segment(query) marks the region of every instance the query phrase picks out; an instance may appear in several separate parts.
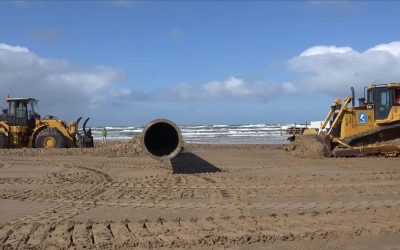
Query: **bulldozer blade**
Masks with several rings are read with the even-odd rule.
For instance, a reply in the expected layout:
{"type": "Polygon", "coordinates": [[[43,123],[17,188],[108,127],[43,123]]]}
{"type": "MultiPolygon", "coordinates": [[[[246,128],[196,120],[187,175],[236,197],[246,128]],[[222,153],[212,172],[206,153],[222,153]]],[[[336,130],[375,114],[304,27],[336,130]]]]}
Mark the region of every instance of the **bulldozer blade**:
{"type": "Polygon", "coordinates": [[[328,157],[332,157],[333,155],[332,151],[334,146],[332,143],[332,139],[330,135],[326,134],[321,134],[319,135],[313,135],[316,140],[322,145],[323,149],[324,156],[328,157]]]}
{"type": "Polygon", "coordinates": [[[306,135],[302,135],[296,136],[293,138],[291,138],[292,142],[291,145],[293,146],[288,147],[290,151],[291,150],[295,150],[299,149],[311,155],[316,155],[328,157],[332,157],[333,156],[332,151],[335,145],[332,141],[331,136],[329,135],[323,134],[319,135],[315,134],[310,134],[306,135]]]}
{"type": "Polygon", "coordinates": [[[323,151],[324,151],[325,156],[330,157],[334,156],[333,155],[332,151],[334,146],[332,143],[332,140],[330,135],[323,135],[322,138],[324,147],[323,151]]]}

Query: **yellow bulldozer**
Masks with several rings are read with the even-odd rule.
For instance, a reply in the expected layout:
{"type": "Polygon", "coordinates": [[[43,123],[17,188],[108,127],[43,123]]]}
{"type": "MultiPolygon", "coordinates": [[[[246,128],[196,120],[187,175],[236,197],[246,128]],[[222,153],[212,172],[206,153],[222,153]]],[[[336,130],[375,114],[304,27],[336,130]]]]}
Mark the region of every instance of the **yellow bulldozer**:
{"type": "Polygon", "coordinates": [[[83,135],[79,132],[78,127],[81,118],[68,124],[64,121],[54,116],[46,116],[42,118],[37,111],[37,106],[38,100],[31,98],[18,98],[6,97],[8,108],[2,109],[2,113],[0,116],[0,148],[19,148],[23,147],[40,148],[62,148],[85,147],[93,147],[94,145],[91,133],[91,129],[86,130],[86,125],[89,119],[88,117],[83,124],[83,135]]]}
{"type": "Polygon", "coordinates": [[[319,130],[311,129],[305,130],[303,134],[317,134],[316,139],[322,143],[325,156],[343,157],[356,156],[376,155],[397,156],[400,152],[400,83],[392,83],[388,84],[375,84],[364,88],[364,97],[359,98],[359,105],[355,106],[355,99],[354,88],[352,87],[352,96],[347,96],[344,100],[336,99],[330,109],[320,129],[319,130]],[[348,107],[351,102],[352,107],[348,107]]]}

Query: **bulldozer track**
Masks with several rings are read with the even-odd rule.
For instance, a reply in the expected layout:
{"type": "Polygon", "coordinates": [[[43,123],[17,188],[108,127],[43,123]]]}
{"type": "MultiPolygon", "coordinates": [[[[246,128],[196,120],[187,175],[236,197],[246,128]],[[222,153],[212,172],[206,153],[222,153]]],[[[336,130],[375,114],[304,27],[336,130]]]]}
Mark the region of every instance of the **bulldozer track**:
{"type": "Polygon", "coordinates": [[[342,140],[344,142],[348,144],[355,140],[360,139],[364,137],[369,137],[372,135],[377,134],[383,131],[385,131],[391,129],[400,128],[400,122],[399,124],[395,124],[386,126],[382,126],[375,129],[370,130],[362,133],[357,134],[353,136],[348,137],[342,140]]]}

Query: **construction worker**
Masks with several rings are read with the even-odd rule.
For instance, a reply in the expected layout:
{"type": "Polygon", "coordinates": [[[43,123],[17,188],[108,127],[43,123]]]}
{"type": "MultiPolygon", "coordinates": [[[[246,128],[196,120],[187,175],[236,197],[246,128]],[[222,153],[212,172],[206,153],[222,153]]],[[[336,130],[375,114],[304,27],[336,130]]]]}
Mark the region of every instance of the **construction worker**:
{"type": "Polygon", "coordinates": [[[106,129],[107,128],[103,127],[102,131],[101,135],[102,133],[102,142],[103,144],[107,143],[107,134],[108,134],[106,129]]]}

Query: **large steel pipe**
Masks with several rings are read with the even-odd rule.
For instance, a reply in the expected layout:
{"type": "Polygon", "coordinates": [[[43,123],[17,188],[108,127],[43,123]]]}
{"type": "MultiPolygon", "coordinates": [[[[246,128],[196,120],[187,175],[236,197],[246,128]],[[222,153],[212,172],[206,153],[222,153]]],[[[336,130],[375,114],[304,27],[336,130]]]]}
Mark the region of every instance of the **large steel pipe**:
{"type": "Polygon", "coordinates": [[[173,158],[178,155],[182,148],[183,142],[181,132],[179,128],[176,124],[169,120],[165,119],[158,119],[150,122],[144,129],[141,136],[141,144],[145,152],[152,157],[159,160],[169,160],[173,158]]]}

